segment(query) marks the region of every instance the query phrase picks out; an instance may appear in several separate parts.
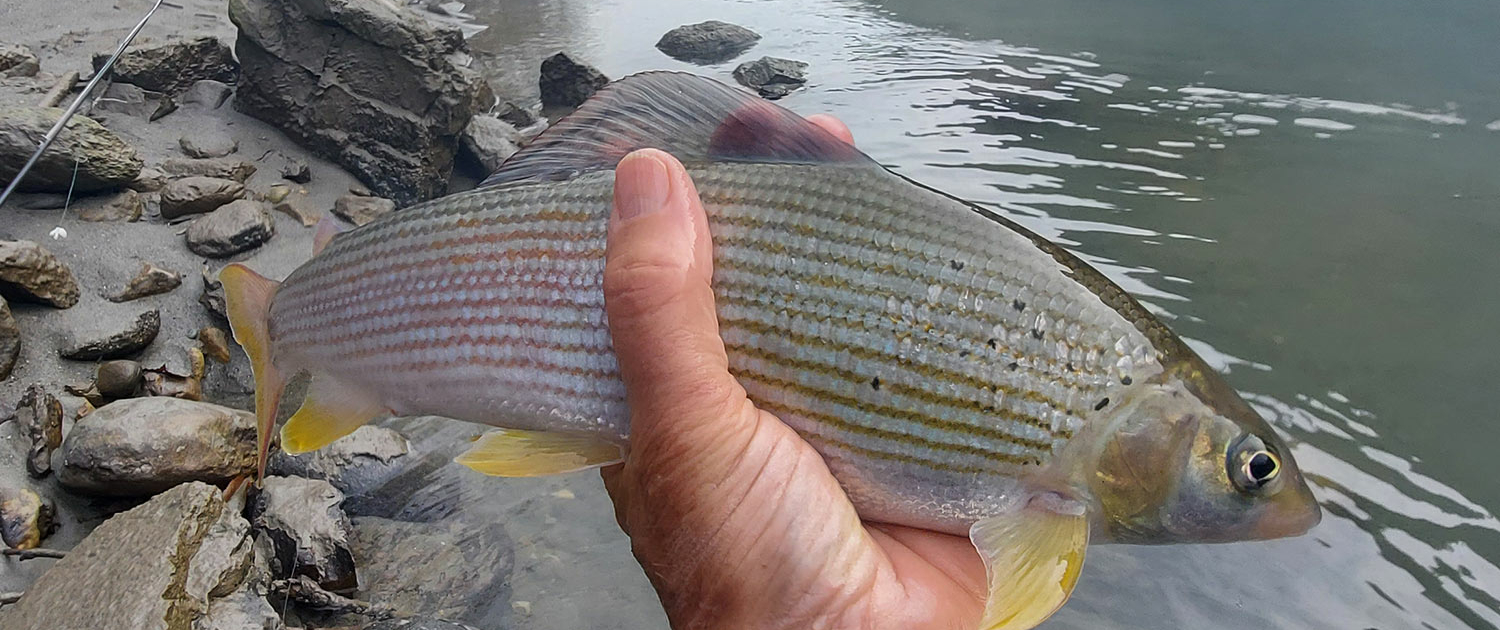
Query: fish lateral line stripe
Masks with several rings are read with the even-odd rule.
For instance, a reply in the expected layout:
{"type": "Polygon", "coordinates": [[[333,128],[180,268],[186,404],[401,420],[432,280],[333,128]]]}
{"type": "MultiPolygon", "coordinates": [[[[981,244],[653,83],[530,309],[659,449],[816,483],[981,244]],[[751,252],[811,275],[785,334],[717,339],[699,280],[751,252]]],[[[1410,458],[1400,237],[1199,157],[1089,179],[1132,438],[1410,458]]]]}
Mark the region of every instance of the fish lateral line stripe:
{"type": "MultiPolygon", "coordinates": [[[[938,441],[911,434],[847,422],[835,416],[767,401],[754,401],[758,407],[777,415],[799,416],[831,428],[910,446],[916,446],[937,451],[958,453],[976,456],[998,462],[1022,465],[1039,461],[1034,457],[1025,457],[964,444],[938,441]]],[[[943,464],[943,461],[907,453],[911,460],[929,465],[943,464]]],[[[856,446],[829,436],[819,436],[826,440],[848,446],[856,446]]]]}

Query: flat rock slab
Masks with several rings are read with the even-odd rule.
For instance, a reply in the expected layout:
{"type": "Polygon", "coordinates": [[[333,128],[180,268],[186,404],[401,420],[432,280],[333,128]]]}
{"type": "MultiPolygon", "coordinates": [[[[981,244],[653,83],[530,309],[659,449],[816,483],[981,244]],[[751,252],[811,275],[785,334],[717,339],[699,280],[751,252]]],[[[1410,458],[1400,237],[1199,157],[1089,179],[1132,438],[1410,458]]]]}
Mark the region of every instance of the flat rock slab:
{"type": "MultiPolygon", "coordinates": [[[[118,59],[111,71],[115,81],[136,85],[144,89],[174,94],[184,91],[197,81],[206,79],[233,84],[238,72],[238,66],[228,46],[213,37],[201,37],[193,39],[168,42],[156,45],[134,45],[118,59]]],[[[93,57],[93,65],[96,71],[107,61],[109,54],[98,54],[93,57]]]]}
{"type": "Polygon", "coordinates": [[[221,490],[207,484],[191,483],[178,486],[139,506],[105,521],[27,589],[21,599],[0,618],[0,630],[42,630],[110,628],[193,630],[195,619],[207,614],[218,594],[232,592],[244,581],[249,569],[248,523],[220,499],[221,490]]]}
{"type": "Polygon", "coordinates": [[[201,176],[191,176],[171,181],[162,190],[160,196],[161,214],[164,219],[171,220],[194,214],[207,213],[238,199],[243,199],[246,195],[246,190],[242,183],[231,179],[201,176]]]}
{"type": "Polygon", "coordinates": [[[169,158],[162,162],[161,171],[172,178],[199,176],[232,180],[244,184],[258,169],[254,164],[246,160],[229,158],[199,159],[169,158]]]}
{"type": "Polygon", "coordinates": [[[17,299],[47,304],[60,308],[70,308],[79,301],[79,288],[70,270],[49,251],[36,242],[24,241],[0,241],[0,293],[11,299],[17,299]]]}
{"type": "MultiPolygon", "coordinates": [[[[43,154],[18,187],[21,192],[67,192],[72,185],[76,195],[115,188],[134,180],[143,167],[143,162],[132,147],[94,120],[82,115],[75,115],[70,119],[47,152],[43,154]]],[[[7,182],[13,179],[51,128],[63,115],[63,109],[12,106],[0,108],[0,181],[7,182]]]]}
{"type": "Polygon", "coordinates": [[[727,61],[743,53],[755,45],[762,38],[757,33],[741,26],[716,20],[680,26],[665,33],[656,44],[656,48],[673,58],[691,63],[710,64],[727,61]]]}
{"type": "Polygon", "coordinates": [[[59,481],[70,490],[86,494],[114,496],[148,495],[193,480],[221,484],[237,476],[254,472],[256,459],[254,414],[207,403],[164,397],[122,399],[105,405],[77,421],[65,439],[59,481]]]}
{"type": "Polygon", "coordinates": [[[83,361],[90,361],[120,358],[131,355],[147,347],[156,337],[159,332],[161,323],[159,310],[153,309],[143,312],[121,327],[90,332],[76,335],[74,340],[59,350],[61,358],[83,361]]]}
{"type": "Polygon", "coordinates": [[[227,84],[218,80],[205,79],[194,82],[178,99],[183,106],[192,105],[209,109],[218,109],[232,94],[232,88],[227,84]]]}
{"type": "Polygon", "coordinates": [[[241,199],[230,203],[196,220],[187,228],[186,239],[188,248],[196,254],[212,258],[223,258],[259,247],[275,234],[274,223],[262,202],[241,199]]]}
{"type": "Polygon", "coordinates": [[[77,200],[71,209],[80,220],[91,222],[132,222],[140,219],[145,209],[145,201],[136,190],[126,189],[114,194],[108,194],[77,200]]]}
{"type": "Polygon", "coordinates": [[[541,99],[544,105],[558,107],[577,107],[610,81],[604,74],[593,67],[575,60],[565,53],[559,52],[544,60],[541,65],[539,84],[541,99]]]}
{"type": "Polygon", "coordinates": [[[336,201],[332,212],[337,216],[357,226],[363,226],[395,210],[395,202],[389,199],[348,194],[343,196],[336,201]]]}

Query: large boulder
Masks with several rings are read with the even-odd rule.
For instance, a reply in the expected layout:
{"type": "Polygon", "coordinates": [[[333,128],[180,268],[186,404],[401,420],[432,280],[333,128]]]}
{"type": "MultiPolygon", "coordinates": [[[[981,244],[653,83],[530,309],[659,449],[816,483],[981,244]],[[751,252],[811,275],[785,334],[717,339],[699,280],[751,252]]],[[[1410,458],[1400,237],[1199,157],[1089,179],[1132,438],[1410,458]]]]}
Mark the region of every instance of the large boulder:
{"type": "Polygon", "coordinates": [[[459,30],[437,29],[397,3],[374,0],[230,0],[229,17],[239,29],[236,49],[243,68],[234,101],[236,108],[276,126],[317,153],[348,168],[375,192],[407,205],[444,194],[453,165],[458,136],[475,113],[493,104],[493,94],[478,72],[459,64],[466,50],[459,30]]]}
{"type": "Polygon", "coordinates": [[[207,403],[167,397],[127,398],[104,405],[77,421],[62,444],[63,458],[59,479],[70,490],[88,494],[122,496],[150,495],[190,480],[221,484],[235,477],[254,472],[256,458],[254,414],[207,403]]]}
{"type": "Polygon", "coordinates": [[[757,33],[738,25],[715,20],[680,26],[665,33],[656,44],[656,48],[669,56],[682,61],[700,64],[711,64],[727,61],[741,54],[756,44],[761,37],[757,33]]]}
{"type": "Polygon", "coordinates": [[[225,625],[206,625],[216,617],[217,602],[255,582],[248,522],[240,515],[238,502],[226,504],[217,488],[200,482],[179,485],[135,508],[109,518],[31,585],[0,621],[2,630],[48,630],[80,628],[124,628],[187,630],[225,625]]]}
{"type": "Polygon", "coordinates": [[[49,251],[36,242],[24,241],[0,241],[0,294],[10,298],[42,303],[61,308],[70,308],[79,301],[80,291],[71,271],[49,251]]]}
{"type": "MultiPolygon", "coordinates": [[[[72,185],[76,194],[116,188],[134,180],[144,165],[134,149],[94,120],[82,115],[75,115],[70,119],[53,143],[28,173],[17,189],[23,192],[67,192],[72,185]]],[[[64,110],[53,108],[12,106],[0,108],[0,181],[8,182],[13,179],[51,128],[62,115],[64,110]]]]}
{"type": "MultiPolygon", "coordinates": [[[[173,94],[184,91],[198,80],[213,80],[233,84],[237,71],[237,65],[227,45],[210,35],[188,40],[170,41],[155,45],[134,46],[121,55],[111,70],[115,81],[132,84],[148,90],[173,94]]],[[[111,55],[102,53],[94,55],[93,64],[97,72],[111,55]]]]}

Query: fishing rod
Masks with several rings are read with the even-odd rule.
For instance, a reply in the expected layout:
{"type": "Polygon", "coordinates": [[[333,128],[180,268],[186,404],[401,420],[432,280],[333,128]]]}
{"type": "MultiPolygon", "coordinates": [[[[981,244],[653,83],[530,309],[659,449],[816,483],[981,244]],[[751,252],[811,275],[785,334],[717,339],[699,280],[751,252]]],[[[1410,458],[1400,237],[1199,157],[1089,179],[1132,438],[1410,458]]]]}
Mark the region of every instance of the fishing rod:
{"type": "Polygon", "coordinates": [[[165,0],[156,0],[148,12],[123,39],[113,54],[94,75],[79,95],[64,112],[60,119],[56,122],[44,137],[38,147],[0,196],[0,206],[4,203],[19,185],[21,181],[54,141],[71,118],[77,111],[103,77],[107,75],[117,60],[165,0]]]}

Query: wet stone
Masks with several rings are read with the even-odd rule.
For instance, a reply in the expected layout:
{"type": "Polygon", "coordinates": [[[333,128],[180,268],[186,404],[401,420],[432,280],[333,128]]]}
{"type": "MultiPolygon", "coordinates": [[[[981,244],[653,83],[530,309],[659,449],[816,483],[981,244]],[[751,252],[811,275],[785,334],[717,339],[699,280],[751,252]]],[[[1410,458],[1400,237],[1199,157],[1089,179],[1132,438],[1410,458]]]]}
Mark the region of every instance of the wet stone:
{"type": "Polygon", "coordinates": [[[489,115],[481,115],[475,117],[465,129],[461,137],[461,155],[475,164],[487,175],[497,170],[504,161],[519,151],[519,144],[523,141],[516,128],[509,123],[497,117],[489,115]]]}
{"type": "Polygon", "coordinates": [[[519,130],[529,128],[544,121],[530,108],[523,107],[511,101],[503,101],[493,112],[495,116],[510,124],[519,130]]]}
{"type": "MultiPolygon", "coordinates": [[[[72,188],[74,195],[114,189],[135,179],[143,165],[135,149],[96,121],[83,115],[75,115],[69,121],[48,150],[36,163],[18,187],[19,192],[43,192],[66,193],[72,188]]],[[[35,151],[37,139],[44,137],[64,113],[63,109],[13,106],[0,106],[0,182],[10,182],[35,151]]]]}
{"type": "Polygon", "coordinates": [[[510,579],[514,562],[513,543],[500,523],[467,523],[452,519],[435,522],[407,522],[375,517],[353,518],[353,549],[362,577],[359,598],[389,606],[402,616],[423,615],[463,622],[479,623],[482,612],[495,602],[508,600],[510,579]]]}
{"type": "Polygon", "coordinates": [[[262,202],[241,199],[230,203],[196,220],[187,228],[186,239],[188,248],[196,254],[212,258],[223,258],[259,247],[274,235],[274,223],[262,202]]]}
{"type": "Polygon", "coordinates": [[[6,380],[12,373],[19,356],[21,345],[21,333],[11,312],[8,303],[4,297],[0,295],[0,381],[6,380]]]}
{"type": "Polygon", "coordinates": [[[140,194],[134,190],[126,189],[117,193],[78,200],[73,209],[80,220],[91,222],[131,222],[139,220],[144,212],[145,204],[140,194]]]}
{"type": "Polygon", "coordinates": [[[56,527],[56,509],[52,502],[30,489],[5,486],[0,488],[0,538],[7,547],[20,550],[36,548],[56,527]]]}
{"type": "Polygon", "coordinates": [[[25,392],[15,408],[14,416],[29,442],[26,465],[29,474],[40,479],[52,471],[52,453],[62,442],[63,407],[56,397],[50,393],[40,384],[32,384],[25,392]]]}
{"type": "Polygon", "coordinates": [[[170,220],[189,215],[210,212],[235,200],[245,198],[246,190],[242,184],[237,181],[212,177],[191,176],[169,182],[162,191],[160,203],[162,218],[170,220]]]}
{"type": "Polygon", "coordinates": [[[18,44],[0,43],[0,77],[31,77],[37,75],[40,69],[39,61],[36,55],[29,49],[18,44]]]}
{"type": "Polygon", "coordinates": [[[282,178],[297,183],[307,183],[311,181],[312,177],[311,171],[309,166],[305,161],[298,159],[294,159],[282,168],[281,173],[282,178]]]}
{"type": "Polygon", "coordinates": [[[79,288],[70,270],[48,250],[34,241],[0,241],[0,294],[11,300],[22,300],[47,304],[60,308],[68,308],[76,304],[80,295],[79,288]]]}
{"type": "Polygon", "coordinates": [[[182,136],[179,140],[179,145],[184,154],[192,158],[218,158],[226,156],[238,150],[238,145],[236,140],[221,130],[213,129],[200,133],[182,136]]]}
{"type": "Polygon", "coordinates": [[[181,285],[181,275],[150,263],[142,263],[141,267],[121,292],[109,298],[112,302],[125,302],[149,296],[170,292],[181,285]]]}
{"type": "Polygon", "coordinates": [[[191,480],[222,485],[236,476],[249,474],[256,468],[255,421],[253,413],[212,404],[169,397],[145,397],[119,400],[103,405],[77,422],[62,443],[63,459],[59,480],[66,489],[84,494],[114,496],[150,495],[191,480]]]}
{"type": "Polygon", "coordinates": [[[360,196],[353,193],[342,197],[337,200],[332,211],[335,215],[357,226],[363,226],[395,210],[395,204],[392,200],[376,197],[360,196]]]}
{"type": "Polygon", "coordinates": [[[680,26],[665,33],[656,44],[656,48],[669,56],[682,61],[700,64],[711,64],[727,61],[745,52],[760,40],[760,35],[744,27],[716,20],[710,20],[704,22],[680,26]]]}
{"type": "Polygon", "coordinates": [[[300,575],[312,579],[323,589],[334,592],[350,592],[358,586],[353,555],[349,549],[350,523],[340,507],[345,496],[326,481],[291,477],[267,476],[252,506],[252,521],[259,537],[264,537],[274,551],[272,576],[282,579],[300,575]]]}
{"type": "MultiPolygon", "coordinates": [[[[182,92],[199,80],[209,79],[232,84],[238,72],[238,66],[228,46],[213,37],[200,37],[191,40],[171,41],[155,45],[137,43],[120,56],[111,71],[115,81],[135,85],[145,89],[172,94],[182,92]]],[[[97,72],[108,59],[111,54],[101,53],[93,56],[93,66],[97,72]]]]}
{"type": "Polygon", "coordinates": [[[205,109],[217,109],[232,95],[232,88],[224,82],[210,79],[196,80],[178,99],[184,105],[192,105],[201,107],[205,109]]]}
{"type": "Polygon", "coordinates": [[[774,99],[783,97],[806,83],[806,71],[808,66],[805,62],[773,57],[763,57],[759,59],[744,63],[735,68],[733,75],[738,82],[757,91],[763,98],[774,99]]]}
{"type": "Polygon", "coordinates": [[[147,347],[156,337],[160,329],[160,315],[158,310],[152,309],[141,313],[131,321],[113,328],[106,328],[74,335],[75,339],[59,350],[59,355],[66,359],[85,361],[122,358],[135,353],[147,347]]]}
{"type": "Polygon", "coordinates": [[[547,106],[570,107],[579,106],[609,81],[605,75],[591,66],[578,62],[565,53],[560,52],[542,61],[539,82],[542,103],[547,106]]]}
{"type": "Polygon", "coordinates": [[[269,469],[273,474],[326,480],[347,496],[346,505],[355,506],[364,502],[365,495],[375,491],[385,482],[401,472],[402,463],[398,460],[409,455],[410,445],[406,438],[396,431],[381,426],[365,425],[324,447],[312,452],[292,455],[275,448],[269,463],[269,469]]]}
{"type": "Polygon", "coordinates": [[[143,382],[143,368],[139,362],[127,360],[114,360],[102,362],[97,368],[94,385],[95,390],[102,396],[113,399],[134,397],[140,390],[143,382]]]}

